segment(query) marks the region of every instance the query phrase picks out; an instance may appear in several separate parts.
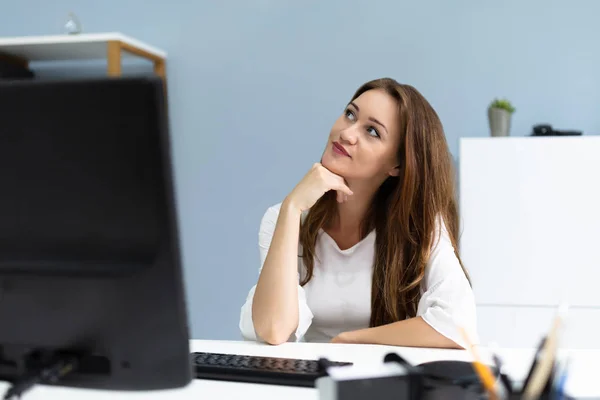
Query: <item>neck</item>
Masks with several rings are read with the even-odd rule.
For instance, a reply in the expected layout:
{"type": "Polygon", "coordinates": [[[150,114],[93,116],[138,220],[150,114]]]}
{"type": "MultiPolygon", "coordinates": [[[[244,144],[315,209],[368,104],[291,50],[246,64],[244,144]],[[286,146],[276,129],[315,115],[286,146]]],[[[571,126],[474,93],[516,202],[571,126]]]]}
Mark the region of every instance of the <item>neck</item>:
{"type": "Polygon", "coordinates": [[[348,200],[343,203],[337,203],[337,218],[333,221],[332,228],[337,231],[348,233],[355,232],[360,234],[361,225],[370,207],[376,190],[365,188],[361,189],[349,183],[349,187],[353,190],[354,194],[348,197],[348,200]]]}

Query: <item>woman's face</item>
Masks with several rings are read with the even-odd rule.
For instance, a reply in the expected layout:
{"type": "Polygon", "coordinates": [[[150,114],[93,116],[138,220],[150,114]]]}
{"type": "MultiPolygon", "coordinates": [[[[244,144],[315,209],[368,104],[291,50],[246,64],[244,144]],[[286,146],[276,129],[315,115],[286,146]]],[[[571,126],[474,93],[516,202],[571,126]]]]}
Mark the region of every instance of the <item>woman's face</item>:
{"type": "Polygon", "coordinates": [[[348,181],[370,181],[374,180],[382,182],[389,176],[396,176],[399,171],[395,168],[398,164],[397,155],[400,137],[398,119],[398,104],[392,97],[382,90],[377,89],[367,91],[350,103],[332,127],[327,144],[321,160],[322,165],[334,173],[343,177],[348,181]]]}

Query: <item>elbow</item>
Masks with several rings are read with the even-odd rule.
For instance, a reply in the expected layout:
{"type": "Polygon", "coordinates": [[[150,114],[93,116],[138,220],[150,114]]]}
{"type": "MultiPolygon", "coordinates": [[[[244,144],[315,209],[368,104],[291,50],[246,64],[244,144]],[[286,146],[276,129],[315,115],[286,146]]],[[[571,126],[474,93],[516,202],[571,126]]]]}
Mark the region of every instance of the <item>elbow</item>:
{"type": "Polygon", "coordinates": [[[289,337],[290,336],[287,336],[275,333],[276,334],[267,334],[261,337],[267,344],[275,346],[282,344],[288,341],[289,337]]]}
{"type": "Polygon", "coordinates": [[[277,326],[280,324],[268,324],[270,325],[260,327],[255,325],[255,330],[258,337],[268,344],[273,345],[279,345],[288,341],[291,335],[291,331],[281,326],[277,326]]]}
{"type": "Polygon", "coordinates": [[[287,342],[292,334],[292,330],[285,326],[279,323],[269,323],[257,324],[255,320],[254,325],[254,329],[258,337],[268,344],[276,346],[281,344],[287,342]]]}
{"type": "Polygon", "coordinates": [[[294,321],[287,316],[279,318],[271,313],[260,312],[255,308],[255,303],[253,306],[251,321],[257,338],[271,345],[278,345],[287,342],[295,330],[298,324],[298,318],[294,321]]]}

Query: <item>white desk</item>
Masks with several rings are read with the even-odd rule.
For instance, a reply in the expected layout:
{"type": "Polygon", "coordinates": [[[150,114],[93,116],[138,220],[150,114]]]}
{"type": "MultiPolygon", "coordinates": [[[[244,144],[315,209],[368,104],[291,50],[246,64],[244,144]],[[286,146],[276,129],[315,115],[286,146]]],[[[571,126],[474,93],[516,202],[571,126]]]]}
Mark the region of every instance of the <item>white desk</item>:
{"type": "MultiPolygon", "coordinates": [[[[239,399],[250,400],[254,399],[265,400],[273,399],[300,400],[318,400],[318,392],[314,389],[228,382],[196,380],[183,389],[148,392],[114,392],[38,386],[24,396],[23,400],[74,400],[87,399],[91,400],[108,399],[112,400],[131,399],[157,400],[200,399],[239,399]]],[[[469,360],[467,353],[463,351],[388,347],[384,346],[327,344],[286,343],[280,346],[271,346],[250,342],[208,341],[191,341],[191,351],[201,351],[316,359],[322,356],[335,360],[350,361],[363,364],[380,363],[387,352],[398,352],[410,362],[415,364],[428,361],[446,359],[469,360]]],[[[600,358],[600,350],[579,350],[570,352],[572,359],[571,376],[567,384],[567,392],[577,398],[600,398],[600,385],[596,384],[595,362],[600,358]]],[[[500,354],[505,361],[507,369],[515,378],[521,379],[526,374],[533,352],[527,349],[504,349],[500,354]]],[[[1,382],[0,393],[4,392],[8,386],[1,382]]]]}

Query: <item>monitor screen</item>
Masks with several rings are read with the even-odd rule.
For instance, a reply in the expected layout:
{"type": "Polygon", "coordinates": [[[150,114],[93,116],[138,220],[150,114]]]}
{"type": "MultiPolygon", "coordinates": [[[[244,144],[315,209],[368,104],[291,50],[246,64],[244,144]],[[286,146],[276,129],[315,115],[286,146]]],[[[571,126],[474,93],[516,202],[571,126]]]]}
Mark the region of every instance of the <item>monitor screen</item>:
{"type": "Polygon", "coordinates": [[[64,378],[60,384],[87,387],[128,390],[179,387],[190,381],[188,332],[171,161],[170,140],[162,81],[157,78],[97,78],[91,79],[43,81],[36,80],[0,82],[0,327],[0,379],[15,380],[39,360],[41,354],[76,353],[80,359],[78,370],[64,378]]]}

